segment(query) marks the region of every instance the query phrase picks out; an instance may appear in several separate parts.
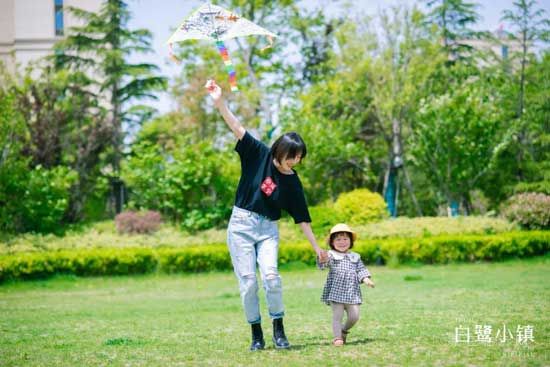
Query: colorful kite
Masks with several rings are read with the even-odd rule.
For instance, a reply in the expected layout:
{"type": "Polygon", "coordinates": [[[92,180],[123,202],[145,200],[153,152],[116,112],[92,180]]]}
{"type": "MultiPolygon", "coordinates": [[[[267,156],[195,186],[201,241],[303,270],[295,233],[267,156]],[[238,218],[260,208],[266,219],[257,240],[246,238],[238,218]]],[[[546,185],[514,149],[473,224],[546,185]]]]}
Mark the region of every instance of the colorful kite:
{"type": "Polygon", "coordinates": [[[182,23],[167,41],[171,51],[171,57],[176,60],[172,52],[172,47],[173,43],[194,39],[204,39],[214,41],[223,60],[229,77],[230,86],[232,91],[238,91],[237,84],[236,73],[227,50],[223,41],[232,38],[253,35],[263,35],[267,37],[271,45],[275,34],[221,7],[207,3],[203,5],[195,11],[187,18],[182,23]]]}

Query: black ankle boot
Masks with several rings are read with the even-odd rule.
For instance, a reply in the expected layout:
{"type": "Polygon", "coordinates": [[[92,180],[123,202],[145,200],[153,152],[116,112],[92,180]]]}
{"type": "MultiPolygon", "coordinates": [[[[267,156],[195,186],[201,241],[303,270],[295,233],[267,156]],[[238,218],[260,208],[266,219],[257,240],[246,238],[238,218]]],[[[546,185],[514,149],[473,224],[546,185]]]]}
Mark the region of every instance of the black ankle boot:
{"type": "Polygon", "coordinates": [[[276,349],[287,349],[291,346],[290,345],[285,335],[283,323],[283,318],[278,318],[280,319],[274,319],[273,322],[273,340],[276,349]]]}
{"type": "Polygon", "coordinates": [[[251,324],[252,336],[252,342],[250,348],[251,351],[261,350],[265,348],[265,343],[262,330],[261,323],[257,323],[255,324],[251,324]]]}

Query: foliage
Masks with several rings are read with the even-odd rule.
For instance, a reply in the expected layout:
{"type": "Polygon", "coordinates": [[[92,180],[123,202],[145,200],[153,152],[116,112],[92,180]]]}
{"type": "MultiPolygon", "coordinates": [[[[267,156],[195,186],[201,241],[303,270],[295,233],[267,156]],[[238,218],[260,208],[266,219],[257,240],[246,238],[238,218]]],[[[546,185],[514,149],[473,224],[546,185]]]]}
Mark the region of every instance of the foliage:
{"type": "Polygon", "coordinates": [[[517,222],[523,227],[530,229],[550,229],[550,195],[539,193],[522,193],[512,196],[509,200],[503,204],[502,213],[509,220],[517,222]]]}
{"type": "Polygon", "coordinates": [[[234,174],[237,168],[232,162],[224,158],[228,153],[219,151],[211,146],[209,142],[202,142],[189,145],[180,145],[172,151],[164,151],[161,147],[144,142],[135,146],[132,155],[123,166],[122,177],[129,185],[131,192],[130,206],[137,208],[145,208],[161,212],[165,218],[181,224],[184,229],[195,230],[203,229],[222,224],[229,216],[237,179],[234,174]]]}
{"type": "Polygon", "coordinates": [[[109,113],[105,123],[111,127],[110,144],[110,161],[114,173],[118,174],[125,136],[128,132],[128,127],[137,127],[154,112],[151,107],[134,103],[145,98],[156,99],[154,92],[165,90],[167,79],[154,75],[159,69],[156,65],[145,63],[131,64],[125,60],[131,55],[150,52],[152,35],[148,30],[142,29],[132,30],[128,28],[130,13],[125,2],[121,0],[108,0],[103,3],[99,12],[95,13],[72,7],[68,8],[73,16],[82,21],[82,25],[72,27],[69,35],[55,45],[56,52],[54,58],[57,67],[81,73],[92,87],[88,89],[109,113]]]}
{"type": "MultiPolygon", "coordinates": [[[[312,229],[315,234],[322,239],[329,233],[330,228],[337,223],[346,221],[341,212],[337,210],[332,203],[324,203],[319,205],[309,207],[309,210],[312,221],[312,229]]],[[[285,235],[285,233],[281,233],[280,236],[283,242],[290,241],[285,235]]]]}
{"type": "Polygon", "coordinates": [[[451,60],[464,59],[473,48],[462,40],[469,39],[479,34],[471,28],[481,18],[475,9],[480,5],[475,3],[463,0],[424,0],[430,11],[427,16],[427,20],[438,27],[438,32],[443,43],[443,49],[451,60]]]}
{"type": "Polygon", "coordinates": [[[521,193],[532,192],[545,194],[550,196],[550,180],[543,180],[545,181],[531,182],[522,182],[517,184],[514,188],[515,193],[521,193]]]}
{"type": "Polygon", "coordinates": [[[30,129],[25,123],[24,117],[17,109],[17,92],[0,90],[0,146],[1,150],[0,163],[0,231],[13,232],[24,232],[28,231],[45,232],[60,232],[62,228],[62,220],[68,208],[70,187],[76,180],[76,174],[68,168],[60,166],[52,167],[48,169],[39,164],[32,167],[31,160],[22,154],[29,141],[30,129]]]}
{"type": "Polygon", "coordinates": [[[0,88],[0,231],[12,232],[17,230],[22,225],[18,222],[16,214],[20,209],[19,204],[21,203],[20,199],[24,192],[24,186],[28,173],[28,159],[21,156],[21,150],[26,141],[26,127],[21,115],[15,107],[15,94],[0,88]]]}
{"type": "Polygon", "coordinates": [[[60,232],[63,226],[62,220],[69,204],[70,189],[77,177],[75,172],[66,167],[58,166],[48,170],[45,169],[39,165],[29,172],[28,180],[25,184],[25,190],[20,202],[19,207],[21,211],[20,216],[23,231],[33,231],[45,233],[50,232],[60,232]]]}
{"type": "Polygon", "coordinates": [[[136,212],[134,211],[125,211],[116,215],[115,220],[115,224],[118,232],[122,234],[147,234],[155,232],[159,229],[162,219],[160,213],[153,211],[136,212]]]}
{"type": "Polygon", "coordinates": [[[403,238],[426,237],[446,235],[454,235],[491,234],[514,231],[519,229],[516,225],[501,218],[494,218],[475,216],[461,216],[457,217],[428,217],[412,218],[400,217],[364,225],[355,226],[354,229],[358,234],[359,238],[365,239],[388,238],[403,238]]]}
{"type": "MultiPolygon", "coordinates": [[[[12,279],[27,279],[44,278],[57,274],[73,274],[81,276],[115,275],[124,274],[140,274],[154,272],[180,272],[193,273],[198,272],[228,270],[232,267],[226,244],[199,245],[176,248],[124,248],[69,250],[49,252],[25,253],[0,256],[0,282],[12,279]]],[[[455,235],[421,238],[378,240],[358,240],[354,247],[354,251],[358,252],[366,263],[418,262],[427,263],[446,263],[459,261],[500,260],[512,257],[526,257],[545,254],[550,250],[550,234],[546,232],[516,232],[492,235],[455,235]]],[[[315,265],[315,254],[308,243],[293,243],[281,247],[279,251],[279,264],[283,265],[295,262],[302,262],[311,265],[315,265]]]]}
{"type": "Polygon", "coordinates": [[[0,211],[0,228],[7,232],[21,232],[60,233],[64,230],[63,219],[69,205],[70,188],[76,180],[76,173],[65,167],[58,166],[48,170],[40,166],[30,170],[24,165],[19,165],[15,171],[8,172],[0,168],[0,177],[7,173],[14,181],[6,185],[0,185],[0,202],[5,200],[8,204],[2,207],[0,211]]]}
{"type": "Polygon", "coordinates": [[[339,213],[342,220],[351,225],[359,224],[363,224],[371,222],[376,222],[388,218],[389,214],[388,213],[386,204],[380,194],[371,192],[367,189],[356,189],[352,191],[340,194],[334,205],[335,210],[339,213]]]}
{"type": "Polygon", "coordinates": [[[70,189],[69,206],[63,222],[75,222],[83,219],[85,213],[83,209],[90,199],[101,192],[98,188],[101,179],[98,175],[101,161],[101,153],[105,151],[111,130],[104,122],[104,110],[98,106],[98,102],[86,89],[91,85],[82,73],[71,73],[65,70],[56,71],[46,64],[43,68],[29,69],[22,82],[11,81],[10,86],[16,97],[16,106],[21,113],[25,122],[28,138],[21,152],[22,156],[29,157],[31,168],[40,165],[47,169],[58,166],[69,167],[78,174],[70,189]],[[31,80],[31,74],[36,74],[35,78],[31,80]]]}
{"type": "Polygon", "coordinates": [[[343,50],[341,55],[336,53],[327,61],[335,70],[335,75],[323,78],[299,95],[295,105],[291,105],[282,113],[281,120],[283,130],[293,130],[299,132],[304,139],[311,153],[300,168],[300,172],[309,201],[314,204],[329,199],[335,200],[339,193],[349,191],[361,186],[375,189],[377,165],[385,154],[382,139],[375,134],[374,122],[368,110],[372,98],[369,92],[366,77],[367,62],[364,61],[364,41],[352,36],[359,32],[358,26],[349,22],[343,24],[336,33],[337,47],[343,50]]]}
{"type": "Polygon", "coordinates": [[[521,0],[513,3],[513,8],[504,10],[502,20],[508,22],[511,26],[511,31],[506,34],[508,39],[518,44],[518,48],[510,53],[510,61],[506,66],[510,71],[510,83],[511,89],[510,100],[515,102],[511,111],[513,118],[511,122],[514,129],[514,137],[517,142],[509,151],[514,157],[515,163],[508,168],[518,181],[537,181],[542,179],[549,180],[548,151],[547,147],[550,133],[549,116],[550,108],[547,97],[549,85],[549,75],[548,66],[549,58],[547,50],[543,51],[543,56],[541,62],[537,62],[534,52],[534,45],[539,42],[546,43],[550,42],[550,22],[544,9],[537,9],[536,1],[521,0]]]}
{"type": "Polygon", "coordinates": [[[411,146],[412,161],[428,177],[432,177],[432,184],[436,186],[439,194],[449,205],[453,202],[470,201],[470,192],[479,186],[479,181],[492,167],[500,151],[510,143],[509,136],[505,134],[497,107],[494,103],[490,86],[481,79],[472,79],[456,86],[450,92],[422,101],[419,109],[411,146]]]}

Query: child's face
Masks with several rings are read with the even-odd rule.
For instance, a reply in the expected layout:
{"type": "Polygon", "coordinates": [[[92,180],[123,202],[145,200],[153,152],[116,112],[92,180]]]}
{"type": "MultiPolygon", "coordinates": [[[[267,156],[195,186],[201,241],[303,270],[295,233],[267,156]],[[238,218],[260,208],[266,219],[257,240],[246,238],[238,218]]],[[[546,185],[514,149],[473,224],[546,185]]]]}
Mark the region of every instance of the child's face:
{"type": "Polygon", "coordinates": [[[349,248],[351,244],[351,240],[349,234],[345,232],[340,232],[335,234],[333,241],[333,246],[336,251],[341,252],[346,252],[349,248]]]}

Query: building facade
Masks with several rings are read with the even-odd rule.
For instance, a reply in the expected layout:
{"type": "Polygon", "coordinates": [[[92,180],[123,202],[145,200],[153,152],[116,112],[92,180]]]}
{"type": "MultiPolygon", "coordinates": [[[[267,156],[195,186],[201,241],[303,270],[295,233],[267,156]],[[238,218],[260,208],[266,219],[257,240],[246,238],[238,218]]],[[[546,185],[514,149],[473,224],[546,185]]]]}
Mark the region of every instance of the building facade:
{"type": "Polygon", "coordinates": [[[100,9],[102,0],[0,0],[0,62],[4,63],[9,71],[21,70],[31,62],[52,53],[53,45],[67,34],[70,27],[79,25],[79,20],[70,15],[66,8],[71,6],[95,12],[100,9]]]}

